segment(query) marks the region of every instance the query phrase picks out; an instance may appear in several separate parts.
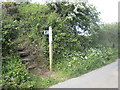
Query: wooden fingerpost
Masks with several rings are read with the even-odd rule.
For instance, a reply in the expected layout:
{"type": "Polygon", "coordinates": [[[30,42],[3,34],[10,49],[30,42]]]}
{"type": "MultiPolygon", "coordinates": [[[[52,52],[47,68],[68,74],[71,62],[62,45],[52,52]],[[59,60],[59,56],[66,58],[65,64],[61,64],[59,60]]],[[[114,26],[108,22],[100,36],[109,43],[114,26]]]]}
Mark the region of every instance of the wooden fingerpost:
{"type": "Polygon", "coordinates": [[[50,72],[52,72],[52,60],[53,62],[52,53],[52,27],[50,25],[49,30],[49,54],[50,66],[50,72]]]}

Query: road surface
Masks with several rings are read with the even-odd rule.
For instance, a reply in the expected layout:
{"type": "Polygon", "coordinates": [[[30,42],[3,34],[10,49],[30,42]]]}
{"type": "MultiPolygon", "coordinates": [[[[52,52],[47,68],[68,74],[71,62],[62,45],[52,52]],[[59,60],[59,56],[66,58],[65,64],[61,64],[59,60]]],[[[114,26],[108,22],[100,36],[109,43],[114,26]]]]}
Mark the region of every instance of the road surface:
{"type": "Polygon", "coordinates": [[[88,73],[76,78],[73,78],[64,82],[58,84],[50,87],[48,88],[118,88],[118,61],[114,62],[101,68],[88,73]]]}

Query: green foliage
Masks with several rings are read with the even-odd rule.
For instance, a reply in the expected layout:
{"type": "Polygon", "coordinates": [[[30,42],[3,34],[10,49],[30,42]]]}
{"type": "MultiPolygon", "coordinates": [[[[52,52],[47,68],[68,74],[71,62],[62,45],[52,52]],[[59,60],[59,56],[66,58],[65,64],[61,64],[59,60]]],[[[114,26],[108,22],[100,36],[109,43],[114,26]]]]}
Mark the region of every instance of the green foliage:
{"type": "Polygon", "coordinates": [[[12,18],[8,17],[10,18],[7,17],[4,21],[3,19],[2,28],[2,44],[3,48],[2,46],[3,52],[3,56],[5,56],[11,52],[12,52],[14,46],[13,45],[13,40],[14,40],[18,37],[19,33],[19,25],[18,27],[19,23],[17,21],[13,21],[12,18]]]}
{"type": "Polygon", "coordinates": [[[62,62],[58,62],[55,64],[56,70],[56,71],[60,72],[68,76],[69,77],[75,77],[88,72],[100,67],[110,63],[114,61],[115,61],[115,60],[117,57],[117,50],[115,49],[107,48],[103,47],[105,48],[98,49],[94,49],[92,48],[88,50],[89,51],[83,53],[79,52],[75,52],[68,56],[70,57],[63,60],[60,61],[62,62]]]}
{"type": "Polygon", "coordinates": [[[118,46],[118,23],[114,23],[112,24],[108,24],[100,25],[101,28],[100,29],[96,34],[92,36],[94,45],[97,45],[99,47],[104,46],[113,48],[117,48],[118,46]]]}
{"type": "Polygon", "coordinates": [[[44,30],[49,28],[48,27],[51,25],[53,29],[53,55],[55,60],[62,58],[68,54],[75,50],[76,51],[83,50],[86,48],[80,49],[83,48],[79,46],[87,46],[85,47],[89,46],[89,43],[83,44],[81,40],[85,38],[84,35],[81,39],[78,35],[76,27],[79,27],[85,31],[87,31],[90,33],[92,33],[92,28],[90,27],[95,26],[97,26],[97,22],[99,21],[98,17],[98,13],[95,8],[86,3],[71,4],[63,2],[59,2],[57,3],[51,3],[46,5],[34,4],[21,4],[16,6],[18,9],[18,13],[12,17],[15,21],[16,19],[19,23],[18,27],[22,33],[21,34],[20,36],[24,35],[28,35],[29,39],[32,43],[39,43],[41,40],[45,42],[42,44],[41,44],[44,49],[46,48],[43,53],[45,53],[45,55],[48,59],[48,36],[43,35],[44,30]],[[18,19],[19,17],[19,21],[18,19]]]}
{"type": "MultiPolygon", "coordinates": [[[[105,29],[103,31],[99,28],[98,24],[99,20],[98,16],[99,14],[95,8],[86,3],[69,4],[69,3],[62,2],[58,2],[56,3],[49,3],[45,5],[35,4],[27,4],[21,3],[23,4],[16,5],[12,3],[3,4],[3,8],[6,12],[3,13],[2,36],[2,40],[3,58],[3,87],[6,88],[34,88],[32,87],[39,88],[44,88],[48,87],[48,86],[56,83],[60,81],[59,80],[55,80],[50,77],[43,79],[42,80],[40,76],[32,75],[28,72],[22,63],[19,56],[15,54],[16,52],[15,48],[20,46],[15,46],[14,41],[16,44],[18,39],[19,41],[17,42],[23,41],[27,41],[27,46],[26,44],[27,49],[38,50],[39,52],[39,56],[37,59],[41,59],[40,56],[44,57],[44,59],[42,58],[44,60],[48,60],[48,36],[44,34],[44,30],[47,30],[49,26],[52,26],[53,32],[53,57],[54,61],[53,63],[55,67],[54,70],[62,72],[66,74],[67,76],[72,77],[82,74],[107,64],[115,60],[117,51],[113,49],[109,48],[104,48],[106,44],[106,40],[108,43],[109,41],[113,43],[114,41],[116,44],[116,31],[112,30],[117,26],[108,25],[105,26],[101,29],[105,29]],[[87,32],[88,32],[88,35],[78,35],[78,31],[77,27],[81,28],[82,31],[87,32]],[[99,46],[98,50],[94,47],[99,46]],[[106,37],[109,33],[109,36],[106,38],[106,37]],[[114,38],[111,41],[110,38],[114,38]],[[104,35],[106,39],[103,38],[104,35]],[[113,27],[114,26],[114,28],[110,28],[113,27]],[[100,42],[98,41],[101,40],[100,42]]],[[[23,43],[21,43],[21,47],[23,45],[24,47],[23,43]]],[[[107,44],[110,45],[110,43],[107,44]]]]}
{"type": "MultiPolygon", "coordinates": [[[[78,32],[76,27],[78,26],[80,28],[85,31],[89,31],[87,32],[91,33],[93,32],[89,30],[93,29],[91,27],[96,25],[97,27],[97,22],[99,21],[98,17],[98,13],[95,9],[94,7],[90,6],[86,3],[71,4],[63,2],[61,3],[57,2],[59,3],[51,3],[47,5],[54,13],[58,14],[60,14],[55,16],[58,16],[56,20],[56,22],[54,19],[50,25],[52,25],[53,29],[53,56],[55,56],[54,59],[59,59],[65,57],[63,56],[67,56],[64,54],[68,54],[74,51],[78,51],[81,50],[82,47],[80,47],[82,43],[81,42],[79,39],[78,33],[76,32],[78,32]]],[[[87,43],[86,42],[86,46],[88,46],[91,44],[87,43]]],[[[84,37],[80,38],[81,39],[85,38],[84,37]]],[[[53,19],[52,17],[51,21],[53,19]]]]}
{"type": "Polygon", "coordinates": [[[49,77],[48,77],[42,81],[40,89],[41,88],[49,88],[49,86],[56,84],[60,81],[58,80],[54,80],[53,78],[49,77]]]}
{"type": "Polygon", "coordinates": [[[33,81],[32,81],[31,77],[26,69],[26,68],[22,63],[19,56],[15,55],[12,55],[14,56],[4,58],[3,61],[3,74],[2,72],[3,76],[3,82],[2,80],[3,84],[3,88],[7,89],[10,88],[17,88],[15,89],[20,88],[22,88],[20,87],[25,88],[29,88],[33,87],[35,82],[33,81]]]}

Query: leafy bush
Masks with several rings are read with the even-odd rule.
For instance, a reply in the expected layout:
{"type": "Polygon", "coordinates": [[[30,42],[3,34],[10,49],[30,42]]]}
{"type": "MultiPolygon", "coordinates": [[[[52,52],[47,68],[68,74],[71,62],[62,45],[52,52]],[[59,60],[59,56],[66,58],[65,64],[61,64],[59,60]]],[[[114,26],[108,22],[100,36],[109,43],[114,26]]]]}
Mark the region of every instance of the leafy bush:
{"type": "Polygon", "coordinates": [[[61,60],[61,62],[59,62],[54,65],[57,68],[54,70],[62,72],[67,75],[70,76],[75,77],[90,71],[100,67],[104,65],[108,64],[114,61],[115,61],[115,60],[117,57],[117,51],[118,50],[109,48],[95,49],[91,48],[90,50],[86,50],[88,51],[83,53],[80,52],[76,52],[72,53],[69,57],[64,59],[65,60],[61,60]]]}
{"type": "Polygon", "coordinates": [[[34,81],[33,82],[29,73],[26,69],[26,68],[22,63],[19,56],[15,55],[17,56],[12,55],[14,56],[8,57],[3,59],[3,88],[7,89],[10,88],[32,88],[33,87],[35,82],[34,81]]]}
{"type": "Polygon", "coordinates": [[[96,34],[92,35],[93,41],[92,45],[94,45],[95,47],[95,45],[99,47],[104,46],[105,47],[118,48],[118,23],[115,23],[111,24],[104,24],[100,25],[100,29],[96,34]],[[95,37],[97,38],[94,38],[95,37]]]}
{"type": "Polygon", "coordinates": [[[20,22],[14,21],[10,16],[9,18],[7,17],[4,21],[3,19],[2,28],[2,44],[3,48],[2,46],[3,52],[3,56],[6,56],[7,54],[11,54],[10,53],[13,49],[14,48],[13,43],[14,40],[18,37],[19,33],[20,29],[19,31],[19,25],[18,27],[19,23],[20,22]]]}
{"type": "MultiPolygon", "coordinates": [[[[67,3],[63,2],[58,2],[56,3],[48,3],[47,5],[33,4],[22,4],[17,6],[19,11],[18,15],[21,17],[20,20],[23,27],[20,27],[21,30],[23,30],[25,35],[27,34],[31,42],[35,42],[39,43],[40,38],[41,39],[44,40],[43,47],[47,49],[42,53],[45,53],[47,58],[48,58],[48,36],[45,36],[43,33],[46,28],[47,30],[49,26],[52,26],[53,32],[53,55],[55,60],[62,58],[65,56],[64,53],[69,54],[69,52],[76,51],[80,50],[82,48],[80,47],[82,43],[81,42],[79,39],[77,31],[76,26],[78,26],[85,31],[89,31],[91,29],[90,26],[92,25],[96,25],[98,21],[99,21],[97,16],[98,14],[98,13],[95,8],[86,3],[72,4],[67,3]],[[91,13],[93,14],[88,14],[91,13]],[[66,7],[66,11],[65,9],[66,7]],[[87,14],[87,18],[86,16],[87,14]]],[[[86,45],[87,46],[89,43],[86,44],[86,45]]],[[[84,39],[84,36],[83,37],[84,39]]]]}
{"type": "MultiPolygon", "coordinates": [[[[91,25],[96,25],[99,20],[97,16],[99,14],[94,7],[90,6],[86,3],[71,4],[63,2],[61,3],[51,3],[46,5],[54,12],[52,13],[56,13],[57,15],[53,14],[55,15],[52,17],[56,18],[55,20],[51,21],[50,25],[52,25],[53,29],[53,58],[56,60],[61,58],[61,59],[69,54],[74,51],[80,51],[82,47],[80,46],[89,46],[89,43],[86,43],[86,45],[82,45],[82,44],[80,40],[81,38],[81,41],[84,37],[79,38],[78,31],[76,27],[78,27],[82,29],[83,31],[87,31],[92,34],[91,25]],[[88,13],[92,13],[92,15],[90,14],[88,13]]],[[[94,28],[93,30],[96,32],[96,31],[94,28]]],[[[85,40],[84,42],[86,42],[85,40]]]]}

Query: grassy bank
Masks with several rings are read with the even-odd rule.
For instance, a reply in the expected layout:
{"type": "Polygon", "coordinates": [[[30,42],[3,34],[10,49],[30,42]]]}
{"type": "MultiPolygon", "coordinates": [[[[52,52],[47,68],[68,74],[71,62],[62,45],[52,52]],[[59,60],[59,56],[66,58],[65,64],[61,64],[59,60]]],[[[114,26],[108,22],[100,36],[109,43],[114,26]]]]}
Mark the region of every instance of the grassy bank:
{"type": "Polygon", "coordinates": [[[91,71],[99,68],[106,65],[111,63],[115,61],[116,61],[117,55],[117,51],[116,49],[106,48],[102,48],[100,49],[91,49],[89,50],[85,53],[73,53],[76,55],[71,55],[70,57],[63,60],[59,60],[59,63],[54,64],[54,73],[48,75],[50,75],[50,76],[43,79],[41,84],[38,83],[37,82],[35,87],[48,88],[48,87],[58,83],[61,82],[62,82],[69,79],[79,76],[91,71]]]}

